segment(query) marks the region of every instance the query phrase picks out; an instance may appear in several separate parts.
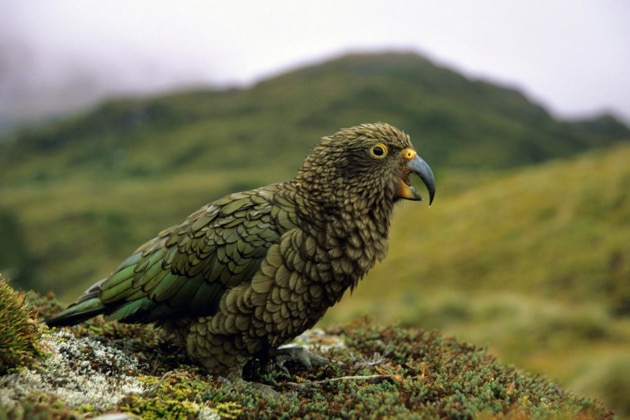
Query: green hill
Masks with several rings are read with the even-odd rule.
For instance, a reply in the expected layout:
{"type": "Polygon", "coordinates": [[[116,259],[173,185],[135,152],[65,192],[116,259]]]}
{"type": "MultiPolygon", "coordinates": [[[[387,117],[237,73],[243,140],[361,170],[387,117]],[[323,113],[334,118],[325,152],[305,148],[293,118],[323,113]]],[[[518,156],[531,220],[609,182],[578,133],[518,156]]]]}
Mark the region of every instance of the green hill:
{"type": "Polygon", "coordinates": [[[555,121],[543,108],[528,101],[521,92],[466,78],[413,53],[350,55],[281,75],[244,90],[196,91],[151,98],[109,102],[92,111],[40,127],[14,133],[0,140],[0,267],[24,287],[51,287],[58,291],[82,287],[87,278],[106,274],[111,265],[162,227],[175,223],[197,206],[225,194],[290,177],[318,138],[341,127],[361,122],[383,120],[408,130],[420,151],[439,174],[457,180],[449,185],[440,184],[440,196],[446,188],[465,188],[467,181],[493,171],[568,156],[597,147],[628,141],[629,130],[609,115],[573,123],[555,121]],[[91,257],[75,258],[79,250],[91,257]]]}
{"type": "Polygon", "coordinates": [[[554,120],[542,107],[531,102],[519,91],[468,78],[414,54],[391,53],[350,55],[288,73],[262,82],[250,88],[218,91],[200,90],[150,98],[109,102],[90,112],[37,128],[13,133],[0,142],[0,175],[6,182],[53,179],[79,173],[101,178],[104,170],[111,177],[145,176],[151,174],[224,169],[236,167],[263,168],[273,166],[294,169],[316,139],[339,128],[364,122],[386,121],[403,128],[412,134],[420,150],[438,167],[504,168],[540,162],[551,158],[564,157],[596,147],[606,146],[630,138],[629,130],[611,116],[602,116],[590,121],[572,123],[554,120]]]}
{"type": "Polygon", "coordinates": [[[519,91],[469,79],[412,53],[350,55],[290,72],[241,90],[197,91],[144,99],[111,101],[94,110],[52,124],[12,133],[0,141],[0,266],[26,288],[39,284],[61,290],[90,276],[104,274],[99,264],[108,266],[162,226],[172,224],[197,206],[230,192],[290,177],[318,138],[341,127],[367,121],[383,120],[405,128],[439,175],[458,169],[458,179],[475,178],[484,172],[541,162],[628,140],[630,131],[610,115],[572,123],[553,120],[543,108],[531,102],[519,91]],[[95,255],[69,264],[67,259],[79,248],[95,255]],[[135,210],[138,219],[129,218],[135,210]],[[464,174],[462,168],[475,171],[464,174]]]}

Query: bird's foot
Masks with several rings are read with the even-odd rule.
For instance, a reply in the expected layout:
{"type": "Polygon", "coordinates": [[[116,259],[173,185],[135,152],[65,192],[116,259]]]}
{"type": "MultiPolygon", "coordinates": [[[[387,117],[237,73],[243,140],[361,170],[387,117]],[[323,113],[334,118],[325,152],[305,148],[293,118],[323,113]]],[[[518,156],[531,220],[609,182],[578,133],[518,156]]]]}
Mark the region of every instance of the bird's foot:
{"type": "Polygon", "coordinates": [[[275,349],[269,352],[269,357],[273,358],[277,366],[282,369],[286,370],[285,364],[288,362],[293,362],[298,364],[307,369],[311,369],[314,367],[318,367],[326,365],[330,363],[328,359],[310,352],[306,348],[297,346],[288,346],[275,349]]]}
{"type": "Polygon", "coordinates": [[[301,366],[306,369],[327,365],[331,362],[325,358],[312,353],[302,347],[292,346],[275,349],[270,351],[263,356],[252,360],[246,365],[243,371],[243,378],[254,381],[261,380],[264,382],[273,383],[284,380],[291,380],[293,376],[287,367],[287,364],[296,364],[301,366]]]}

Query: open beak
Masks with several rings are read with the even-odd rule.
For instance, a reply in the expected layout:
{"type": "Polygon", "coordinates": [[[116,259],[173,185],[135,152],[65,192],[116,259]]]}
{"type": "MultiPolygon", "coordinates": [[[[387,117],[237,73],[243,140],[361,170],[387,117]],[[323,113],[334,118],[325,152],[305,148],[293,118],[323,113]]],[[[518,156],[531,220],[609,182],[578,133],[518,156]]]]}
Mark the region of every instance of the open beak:
{"type": "Polygon", "coordinates": [[[429,206],[432,202],[435,194],[435,181],[433,173],[429,165],[419,156],[414,153],[413,158],[409,160],[406,166],[405,175],[400,181],[397,193],[398,197],[409,200],[422,200],[421,196],[410,183],[409,176],[412,173],[417,174],[425,185],[429,194],[429,206]]]}

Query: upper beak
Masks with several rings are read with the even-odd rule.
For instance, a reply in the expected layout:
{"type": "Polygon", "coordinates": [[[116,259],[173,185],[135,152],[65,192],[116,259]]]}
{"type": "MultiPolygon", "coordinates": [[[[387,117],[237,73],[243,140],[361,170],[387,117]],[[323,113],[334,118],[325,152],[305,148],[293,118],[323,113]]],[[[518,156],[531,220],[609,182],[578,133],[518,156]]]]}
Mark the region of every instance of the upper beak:
{"type": "MultiPolygon", "coordinates": [[[[429,206],[432,202],[435,194],[435,181],[433,173],[429,165],[421,158],[416,154],[407,164],[406,166],[409,171],[418,175],[425,185],[429,194],[429,206]]],[[[422,197],[406,179],[407,182],[401,181],[398,193],[399,197],[410,200],[422,200],[422,197]]]]}

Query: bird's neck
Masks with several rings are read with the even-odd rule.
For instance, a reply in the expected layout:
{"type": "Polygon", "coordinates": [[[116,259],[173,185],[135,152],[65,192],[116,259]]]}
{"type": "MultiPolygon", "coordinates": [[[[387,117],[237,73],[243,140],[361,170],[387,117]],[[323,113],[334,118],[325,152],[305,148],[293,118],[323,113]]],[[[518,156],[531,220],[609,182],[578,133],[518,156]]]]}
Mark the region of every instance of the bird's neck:
{"type": "MultiPolygon", "coordinates": [[[[387,242],[393,205],[392,201],[368,202],[356,195],[348,195],[345,190],[340,189],[335,193],[302,195],[301,200],[306,204],[297,208],[298,216],[303,222],[305,234],[315,239],[318,248],[313,251],[313,258],[318,262],[330,264],[334,276],[324,282],[330,306],[340,300],[347,287],[354,288],[376,261],[385,258],[387,251],[387,242]]],[[[296,191],[300,194],[299,186],[296,191]]]]}

